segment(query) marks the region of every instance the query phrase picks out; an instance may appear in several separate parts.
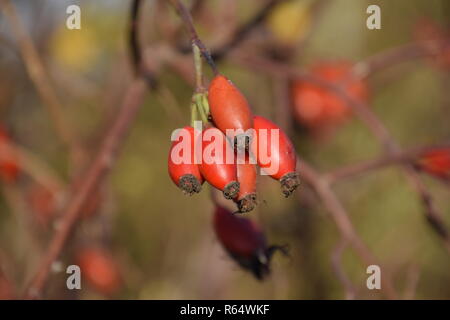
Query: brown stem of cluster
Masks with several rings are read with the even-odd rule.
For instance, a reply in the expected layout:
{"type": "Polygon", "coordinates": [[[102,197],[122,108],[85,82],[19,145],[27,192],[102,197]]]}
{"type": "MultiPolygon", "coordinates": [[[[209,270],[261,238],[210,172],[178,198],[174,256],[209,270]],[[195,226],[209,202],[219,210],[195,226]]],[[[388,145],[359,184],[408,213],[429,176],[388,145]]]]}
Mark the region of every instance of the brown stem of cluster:
{"type": "Polygon", "coordinates": [[[208,49],[200,39],[196,30],[191,16],[187,8],[181,1],[177,0],[169,0],[178,13],[184,24],[186,28],[189,33],[192,44],[197,46],[199,48],[202,55],[205,60],[211,68],[214,74],[215,75],[219,74],[217,67],[208,49]]]}

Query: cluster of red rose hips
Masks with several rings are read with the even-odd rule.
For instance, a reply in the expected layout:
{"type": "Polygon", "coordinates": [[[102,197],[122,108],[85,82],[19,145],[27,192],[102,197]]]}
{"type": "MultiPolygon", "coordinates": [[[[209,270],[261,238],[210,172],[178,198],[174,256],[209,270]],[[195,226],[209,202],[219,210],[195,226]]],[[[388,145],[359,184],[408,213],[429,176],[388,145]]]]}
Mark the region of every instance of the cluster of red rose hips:
{"type": "MultiPolygon", "coordinates": [[[[231,199],[236,202],[239,212],[248,212],[254,209],[257,203],[256,190],[257,164],[263,171],[272,168],[277,168],[267,174],[280,182],[283,194],[287,197],[299,186],[299,178],[296,169],[297,160],[295,150],[292,143],[285,133],[276,125],[263,117],[253,115],[246,99],[231,81],[221,75],[216,75],[209,86],[207,100],[210,122],[206,123],[207,128],[199,133],[191,126],[185,127],[185,132],[188,132],[191,144],[189,161],[181,163],[176,163],[173,158],[173,152],[183,140],[180,135],[178,140],[174,141],[170,150],[168,164],[170,176],[175,184],[185,193],[191,195],[201,190],[201,186],[205,180],[214,187],[222,191],[226,199],[231,199]],[[199,164],[195,160],[195,148],[200,145],[203,150],[216,146],[218,142],[221,155],[233,154],[234,159],[230,162],[224,161],[220,163],[202,158],[199,164]],[[237,156],[240,150],[244,153],[244,161],[238,161],[237,156]],[[278,140],[274,143],[271,135],[276,131],[278,140]],[[263,150],[267,151],[268,159],[262,159],[263,150]],[[229,136],[229,131],[245,133],[229,136]],[[223,138],[221,139],[207,139],[211,136],[223,138]],[[255,162],[249,160],[254,156],[255,162]],[[251,130],[249,135],[244,134],[251,130]]],[[[199,157],[205,157],[202,153],[199,157]]]]}
{"type": "MultiPolygon", "coordinates": [[[[225,198],[233,200],[236,204],[240,213],[252,211],[257,204],[256,184],[257,178],[257,166],[268,175],[280,182],[283,194],[287,197],[299,186],[296,154],[293,144],[284,132],[275,124],[261,116],[254,116],[246,99],[231,81],[221,75],[217,75],[211,82],[207,94],[193,99],[202,102],[199,107],[206,129],[200,131],[192,126],[185,127],[182,134],[177,134],[170,149],[168,164],[169,174],[174,183],[186,194],[190,195],[200,192],[202,184],[206,181],[214,187],[222,191],[225,198]],[[197,154],[195,148],[200,146],[203,151],[215,146],[215,153],[220,153],[222,157],[230,154],[233,161],[207,161],[205,153],[197,154]],[[184,139],[189,139],[189,149],[182,156],[189,161],[178,162],[174,160],[173,152],[177,152],[184,139]],[[195,161],[197,155],[202,161],[195,161]],[[243,156],[240,162],[239,155],[243,156]]],[[[263,230],[252,220],[236,215],[231,211],[216,203],[213,222],[216,235],[219,241],[232,258],[238,262],[240,266],[252,272],[257,279],[263,279],[269,272],[269,266],[272,254],[278,249],[286,254],[285,248],[278,246],[268,246],[263,230]]]]}

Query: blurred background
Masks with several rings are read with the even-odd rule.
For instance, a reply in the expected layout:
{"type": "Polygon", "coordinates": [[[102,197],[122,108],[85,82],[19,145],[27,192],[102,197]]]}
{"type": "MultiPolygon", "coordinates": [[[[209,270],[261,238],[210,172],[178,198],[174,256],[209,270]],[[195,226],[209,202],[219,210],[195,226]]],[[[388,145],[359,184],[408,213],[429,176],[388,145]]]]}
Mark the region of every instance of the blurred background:
{"type": "MultiPolygon", "coordinates": [[[[139,37],[145,62],[156,75],[159,87],[148,94],[117,162],[97,193],[91,195],[80,222],[52,271],[44,297],[56,299],[344,299],[345,292],[332,267],[331,256],[340,240],[340,235],[324,207],[307,186],[303,184],[298,194],[286,199],[281,195],[277,181],[261,176],[258,181],[259,207],[246,216],[260,223],[270,243],[289,244],[290,258],[274,255],[271,276],[260,282],[236,264],[221,247],[212,228],[213,206],[206,183],[201,194],[186,198],[167,175],[167,158],[172,130],[190,124],[189,104],[193,90],[192,56],[182,52],[189,39],[178,16],[165,1],[144,1],[140,12],[139,37]],[[67,291],[65,269],[69,264],[84,264],[93,269],[94,279],[83,277],[82,290],[67,291]]],[[[36,48],[49,79],[46,83],[55,93],[61,104],[62,130],[57,130],[47,101],[41,98],[25,64],[20,43],[3,9],[0,15],[0,126],[7,140],[18,147],[25,158],[2,179],[0,197],[0,298],[20,297],[32,277],[58,223],[64,202],[76,190],[66,186],[77,180],[91,162],[100,141],[119,107],[125,90],[133,76],[128,49],[128,21],[131,1],[107,0],[11,0],[19,19],[36,48]],[[81,7],[81,30],[66,29],[66,7],[75,3],[81,7]],[[82,155],[71,156],[61,134],[68,125],[83,148],[82,155]]],[[[271,6],[270,11],[235,48],[218,60],[219,69],[238,86],[248,99],[254,111],[282,125],[292,139],[300,156],[322,172],[377,157],[383,149],[366,127],[355,117],[338,115],[339,121],[310,122],[298,104],[296,83],[247,66],[239,54],[262,56],[301,70],[314,70],[313,66],[347,62],[356,63],[389,49],[449,33],[450,2],[446,0],[351,1],[347,0],[290,0],[271,6]],[[381,30],[369,30],[366,26],[367,8],[372,3],[381,7],[381,30]]],[[[440,239],[425,220],[420,200],[398,167],[392,166],[334,184],[333,188],[347,209],[357,232],[377,258],[390,272],[399,297],[423,299],[450,299],[450,258],[440,239]]],[[[402,147],[411,147],[448,141],[450,137],[450,62],[435,58],[405,59],[362,80],[368,93],[363,96],[402,147]]],[[[238,28],[254,17],[267,1],[208,0],[183,2],[192,8],[194,22],[202,39],[213,50],[230,41],[238,28]]],[[[342,254],[342,267],[355,288],[359,299],[378,299],[383,297],[379,291],[366,289],[366,268],[352,250],[347,248],[342,254]]],[[[450,225],[449,187],[431,175],[422,174],[446,223],[450,225]]]]}

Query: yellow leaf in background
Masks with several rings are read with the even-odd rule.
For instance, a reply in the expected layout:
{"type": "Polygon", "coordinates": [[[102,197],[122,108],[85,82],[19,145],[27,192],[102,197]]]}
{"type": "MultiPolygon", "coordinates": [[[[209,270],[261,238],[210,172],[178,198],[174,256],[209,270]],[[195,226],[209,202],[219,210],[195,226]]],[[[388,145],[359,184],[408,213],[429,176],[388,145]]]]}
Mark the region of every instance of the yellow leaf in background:
{"type": "Polygon", "coordinates": [[[309,31],[311,22],[311,1],[299,0],[293,0],[282,3],[276,7],[267,20],[267,26],[277,40],[287,45],[292,45],[304,38],[309,31]]]}
{"type": "Polygon", "coordinates": [[[91,28],[83,28],[80,30],[70,30],[64,27],[60,27],[54,34],[51,40],[51,46],[50,46],[52,55],[57,62],[63,66],[78,72],[87,72],[92,65],[100,55],[100,50],[98,44],[98,40],[91,28]]]}

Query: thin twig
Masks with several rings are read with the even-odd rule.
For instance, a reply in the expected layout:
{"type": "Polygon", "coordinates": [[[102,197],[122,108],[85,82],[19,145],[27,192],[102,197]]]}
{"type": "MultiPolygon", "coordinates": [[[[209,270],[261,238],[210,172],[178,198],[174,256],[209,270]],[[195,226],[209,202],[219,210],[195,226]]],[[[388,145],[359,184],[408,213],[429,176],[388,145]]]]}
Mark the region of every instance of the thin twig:
{"type": "Polygon", "coordinates": [[[450,143],[445,144],[431,145],[426,146],[416,147],[404,150],[395,154],[391,154],[383,155],[377,158],[337,168],[326,174],[325,177],[331,184],[338,182],[381,168],[392,165],[410,163],[414,162],[423,154],[429,151],[441,148],[446,148],[450,147],[450,143]]]}
{"type": "Polygon", "coordinates": [[[130,85],[127,90],[120,110],[113,124],[104,139],[94,160],[84,176],[81,180],[81,185],[67,204],[58,227],[51,240],[46,252],[39,265],[38,269],[26,291],[26,298],[37,298],[41,297],[42,292],[49,277],[52,263],[57,259],[63,249],[66,242],[74,228],[84,204],[87,199],[96,189],[115,163],[119,151],[142,103],[144,98],[146,85],[142,79],[136,79],[130,85]]]}
{"type": "Polygon", "coordinates": [[[371,75],[375,73],[386,69],[392,66],[415,59],[436,55],[439,51],[440,48],[450,43],[450,39],[442,39],[438,40],[431,40],[419,43],[415,42],[409,43],[390,49],[382,51],[355,64],[351,73],[351,75],[361,78],[369,77],[371,75]],[[429,49],[433,47],[433,51],[429,49]]]}
{"type": "Polygon", "coordinates": [[[345,291],[345,295],[347,300],[352,300],[356,298],[356,290],[350,280],[345,273],[342,266],[342,255],[345,250],[347,243],[345,239],[341,239],[333,251],[331,257],[331,261],[332,267],[338,279],[341,283],[345,291]]]}
{"type": "Polygon", "coordinates": [[[141,0],[133,0],[131,6],[130,12],[129,27],[129,47],[132,64],[134,68],[137,76],[141,67],[141,59],[142,61],[141,53],[141,49],[140,49],[138,32],[139,26],[139,15],[140,9],[142,2],[141,0]]]}
{"type": "Polygon", "coordinates": [[[63,189],[64,183],[58,174],[36,155],[24,148],[16,144],[9,142],[3,142],[0,148],[0,162],[2,159],[3,155],[13,154],[17,157],[17,161],[20,167],[21,171],[27,174],[37,182],[45,186],[59,187],[63,189]]]}
{"type": "Polygon", "coordinates": [[[260,9],[251,19],[236,30],[230,40],[226,43],[225,43],[220,47],[212,50],[212,54],[213,59],[217,61],[222,59],[228,52],[239,45],[242,41],[246,39],[251,32],[264,21],[271,12],[276,5],[287,0],[268,0],[260,9]]]}
{"type": "Polygon", "coordinates": [[[193,45],[195,45],[199,48],[202,55],[205,60],[211,68],[214,74],[217,75],[219,72],[215,63],[208,49],[200,39],[196,30],[189,11],[183,3],[179,0],[169,0],[172,4],[174,8],[175,8],[183,22],[190,36],[191,41],[193,45]]]}
{"type": "MultiPolygon", "coordinates": [[[[357,234],[353,226],[345,209],[331,188],[328,182],[314,169],[308,164],[303,161],[297,165],[300,169],[304,181],[312,187],[330,214],[339,230],[343,238],[355,251],[365,265],[380,265],[370,251],[357,234]]],[[[383,267],[384,275],[381,280],[382,282],[382,289],[386,297],[390,299],[395,299],[397,295],[387,270],[383,267]]]]}
{"type": "Polygon", "coordinates": [[[132,65],[136,76],[142,76],[146,81],[150,89],[156,88],[157,84],[155,75],[142,63],[142,52],[141,47],[139,41],[139,18],[140,10],[142,6],[142,0],[133,0],[131,5],[129,23],[128,29],[129,29],[128,35],[128,39],[129,49],[132,65]]]}

